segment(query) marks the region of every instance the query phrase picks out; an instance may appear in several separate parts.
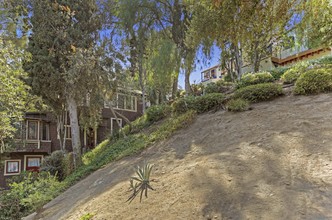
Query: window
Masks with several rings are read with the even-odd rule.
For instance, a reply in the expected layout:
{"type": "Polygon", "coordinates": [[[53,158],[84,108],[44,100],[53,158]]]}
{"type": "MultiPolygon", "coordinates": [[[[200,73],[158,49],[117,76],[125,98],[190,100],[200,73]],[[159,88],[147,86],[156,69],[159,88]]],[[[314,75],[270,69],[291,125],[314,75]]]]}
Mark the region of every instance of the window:
{"type": "Polygon", "coordinates": [[[209,71],[207,71],[203,73],[204,75],[204,80],[210,79],[210,75],[209,71]]]}
{"type": "Polygon", "coordinates": [[[40,168],[42,159],[44,157],[41,155],[26,155],[24,156],[25,166],[25,170],[27,171],[31,171],[38,172],[40,168]]]}
{"type": "Polygon", "coordinates": [[[71,134],[71,126],[69,125],[65,125],[65,138],[67,139],[71,139],[72,135],[71,134]]]}
{"type": "Polygon", "coordinates": [[[111,134],[116,134],[122,127],[122,119],[120,118],[116,119],[119,121],[117,122],[115,118],[111,118],[111,134]]]}
{"type": "Polygon", "coordinates": [[[5,160],[5,170],[4,175],[16,175],[20,173],[20,166],[21,160],[5,160]]]}
{"type": "Polygon", "coordinates": [[[49,127],[49,123],[44,122],[42,123],[41,134],[41,140],[48,141],[50,140],[50,136],[49,129],[50,125],[49,127]]]}
{"type": "Polygon", "coordinates": [[[216,74],[214,69],[212,70],[211,71],[211,77],[213,78],[217,78],[216,74]]]}
{"type": "Polygon", "coordinates": [[[118,93],[113,97],[112,104],[115,109],[127,110],[132,111],[137,111],[137,97],[132,95],[122,94],[118,93]]]}
{"type": "Polygon", "coordinates": [[[16,122],[13,124],[13,128],[14,126],[16,130],[14,137],[15,139],[19,139],[20,140],[25,139],[25,123],[20,122],[16,122]]]}
{"type": "Polygon", "coordinates": [[[27,123],[27,139],[30,140],[38,140],[38,121],[32,121],[28,120],[27,123]]]}

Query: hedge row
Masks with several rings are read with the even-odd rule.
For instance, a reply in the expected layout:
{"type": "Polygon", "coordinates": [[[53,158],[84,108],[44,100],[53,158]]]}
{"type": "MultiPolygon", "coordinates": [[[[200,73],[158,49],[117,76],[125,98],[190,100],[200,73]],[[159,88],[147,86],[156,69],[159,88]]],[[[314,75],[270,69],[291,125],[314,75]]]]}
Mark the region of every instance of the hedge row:
{"type": "Polygon", "coordinates": [[[331,92],[332,90],[332,67],[330,68],[322,68],[312,69],[305,72],[299,77],[295,85],[294,94],[299,95],[317,94],[320,93],[331,92]]]}
{"type": "Polygon", "coordinates": [[[276,84],[272,83],[264,83],[262,84],[252,85],[236,90],[233,97],[234,99],[239,98],[241,98],[247,100],[251,102],[256,102],[270,100],[282,95],[283,95],[282,89],[281,85],[276,84]]]}

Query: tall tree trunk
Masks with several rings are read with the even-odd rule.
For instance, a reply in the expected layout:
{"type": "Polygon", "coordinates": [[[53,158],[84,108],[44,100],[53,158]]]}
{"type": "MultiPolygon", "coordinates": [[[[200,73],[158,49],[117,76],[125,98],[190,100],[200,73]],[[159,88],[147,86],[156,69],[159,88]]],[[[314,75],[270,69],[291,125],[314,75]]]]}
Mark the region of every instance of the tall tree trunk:
{"type": "Polygon", "coordinates": [[[146,75],[143,69],[143,54],[140,54],[139,61],[139,82],[141,87],[142,95],[142,104],[143,106],[142,111],[143,111],[142,113],[144,114],[146,106],[145,99],[145,92],[146,94],[145,87],[145,75],[146,75]]]}
{"type": "Polygon", "coordinates": [[[74,98],[70,95],[68,95],[66,100],[67,102],[70,120],[71,132],[71,137],[72,145],[74,156],[74,164],[75,168],[80,164],[81,160],[81,148],[80,133],[78,120],[77,105],[77,104],[74,98]]]}
{"type": "Polygon", "coordinates": [[[260,67],[260,54],[258,50],[258,44],[259,46],[258,42],[255,43],[254,58],[254,72],[258,72],[260,67]]]}
{"type": "Polygon", "coordinates": [[[237,76],[238,80],[240,80],[242,76],[242,57],[241,52],[238,46],[239,45],[235,45],[234,52],[235,50],[235,56],[236,66],[237,76]]]}
{"type": "Polygon", "coordinates": [[[178,76],[179,75],[175,76],[173,80],[172,91],[172,99],[173,101],[176,97],[178,89],[178,76]]]}
{"type": "Polygon", "coordinates": [[[186,67],[185,70],[185,87],[186,95],[190,95],[192,94],[192,90],[190,84],[190,72],[186,67]]]}

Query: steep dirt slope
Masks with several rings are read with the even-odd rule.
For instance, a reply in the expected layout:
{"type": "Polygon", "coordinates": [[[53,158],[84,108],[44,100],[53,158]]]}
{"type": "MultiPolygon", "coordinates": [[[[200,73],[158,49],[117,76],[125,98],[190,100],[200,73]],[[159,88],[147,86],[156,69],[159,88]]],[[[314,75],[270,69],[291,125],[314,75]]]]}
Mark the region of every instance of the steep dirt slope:
{"type": "Polygon", "coordinates": [[[94,219],[265,219],[332,219],[332,94],[318,96],[300,97],[288,96],[269,102],[254,105],[253,110],[242,113],[219,112],[206,114],[199,117],[191,127],[178,132],[171,139],[152,147],[135,157],[129,157],[108,166],[94,173],[74,186],[45,206],[43,211],[30,219],[78,219],[87,212],[95,214],[94,219]],[[145,159],[155,165],[152,176],[155,181],[151,184],[156,190],[149,193],[149,198],[142,201],[134,200],[131,204],[125,203],[128,196],[129,177],[134,174],[133,169],[137,164],[142,164],[145,159]]]}

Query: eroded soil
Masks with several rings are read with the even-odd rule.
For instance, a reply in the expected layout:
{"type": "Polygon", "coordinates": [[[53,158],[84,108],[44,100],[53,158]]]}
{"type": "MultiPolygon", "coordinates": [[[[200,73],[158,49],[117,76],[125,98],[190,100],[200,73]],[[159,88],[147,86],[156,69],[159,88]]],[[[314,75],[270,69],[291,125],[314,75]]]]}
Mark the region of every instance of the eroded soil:
{"type": "Polygon", "coordinates": [[[253,110],[242,113],[219,112],[200,115],[191,127],[180,131],[170,139],[146,150],[138,155],[126,158],[111,164],[87,177],[45,206],[43,211],[28,219],[78,219],[86,213],[94,214],[94,219],[256,219],[332,219],[332,93],[323,95],[304,97],[287,96],[273,101],[253,105],[253,110]],[[125,203],[128,197],[129,177],[134,174],[134,166],[142,164],[146,160],[154,164],[152,177],[155,181],[150,184],[157,190],[149,192],[149,198],[143,200],[141,204],[137,198],[131,204],[125,203]]]}

